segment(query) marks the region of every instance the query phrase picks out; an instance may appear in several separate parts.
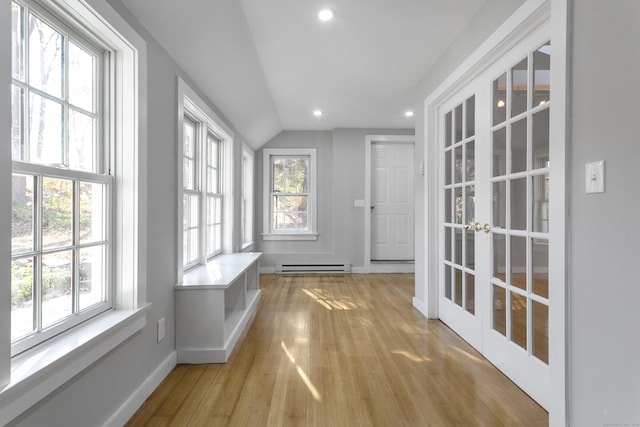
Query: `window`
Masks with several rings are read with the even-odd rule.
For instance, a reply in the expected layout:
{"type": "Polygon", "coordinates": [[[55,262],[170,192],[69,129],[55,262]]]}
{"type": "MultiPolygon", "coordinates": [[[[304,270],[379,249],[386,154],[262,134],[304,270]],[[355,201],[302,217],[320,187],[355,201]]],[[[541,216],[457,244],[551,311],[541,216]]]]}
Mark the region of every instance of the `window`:
{"type": "Polygon", "coordinates": [[[146,101],[146,43],[107,2],[96,0],[15,0],[0,9],[0,21],[10,23],[11,38],[1,39],[0,76],[11,82],[7,98],[0,102],[0,116],[12,119],[0,122],[0,134],[11,136],[8,144],[0,144],[0,205],[13,209],[0,209],[0,262],[12,267],[0,270],[0,280],[8,298],[0,298],[0,316],[10,322],[0,322],[0,424],[5,425],[142,329],[146,323],[146,215],[146,101]]]}
{"type": "Polygon", "coordinates": [[[242,243],[243,249],[249,246],[253,243],[253,176],[254,178],[253,170],[254,166],[253,159],[253,153],[246,148],[243,148],[242,167],[242,185],[241,208],[241,223],[242,243]]]}
{"type": "Polygon", "coordinates": [[[225,227],[225,218],[230,217],[230,167],[229,163],[232,141],[230,132],[220,125],[220,121],[192,91],[180,79],[179,88],[183,92],[180,119],[182,123],[182,209],[181,213],[183,226],[182,237],[182,271],[189,269],[202,264],[225,250],[225,242],[230,242],[229,232],[231,227],[225,227]]]}
{"type": "Polygon", "coordinates": [[[106,100],[103,95],[106,64],[105,50],[58,21],[51,15],[26,3],[14,1],[11,5],[12,21],[12,76],[11,95],[12,117],[11,138],[12,162],[11,310],[11,337],[15,353],[30,347],[90,317],[111,307],[109,285],[111,234],[107,213],[110,209],[113,178],[109,173],[109,144],[101,131],[107,128],[104,117],[106,100]]]}
{"type": "Polygon", "coordinates": [[[264,149],[264,204],[269,210],[264,219],[264,228],[263,239],[268,240],[313,240],[317,239],[315,219],[316,207],[316,149],[264,149]]]}

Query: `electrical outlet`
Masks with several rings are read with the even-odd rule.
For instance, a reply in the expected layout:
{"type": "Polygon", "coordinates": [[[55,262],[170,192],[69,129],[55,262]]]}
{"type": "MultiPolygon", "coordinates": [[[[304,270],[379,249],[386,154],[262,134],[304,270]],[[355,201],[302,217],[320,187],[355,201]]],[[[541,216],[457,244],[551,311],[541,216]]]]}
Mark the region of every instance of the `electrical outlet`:
{"type": "Polygon", "coordinates": [[[164,340],[165,334],[165,319],[164,317],[160,319],[159,319],[157,323],[157,342],[160,342],[164,340]]]}

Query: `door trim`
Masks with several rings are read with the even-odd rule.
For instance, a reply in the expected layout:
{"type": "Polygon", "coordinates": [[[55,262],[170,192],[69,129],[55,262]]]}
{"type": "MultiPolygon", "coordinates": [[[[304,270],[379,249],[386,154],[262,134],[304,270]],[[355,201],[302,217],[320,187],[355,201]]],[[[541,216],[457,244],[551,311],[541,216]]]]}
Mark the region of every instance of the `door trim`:
{"type": "Polygon", "coordinates": [[[570,127],[567,114],[568,68],[568,0],[532,0],[526,2],[427,97],[424,103],[424,136],[425,166],[429,172],[425,177],[425,259],[425,283],[417,283],[413,306],[430,318],[438,318],[439,266],[439,191],[438,117],[440,106],[449,98],[482,74],[485,70],[545,23],[550,23],[550,36],[553,48],[551,68],[551,81],[553,93],[553,105],[550,121],[550,155],[553,159],[550,168],[550,177],[554,185],[550,193],[550,224],[549,237],[553,244],[550,248],[549,263],[550,299],[554,301],[549,310],[549,321],[550,325],[549,340],[550,403],[549,408],[549,425],[569,425],[569,385],[567,320],[569,312],[567,293],[567,226],[567,178],[570,174],[568,151],[568,134],[570,127]],[[421,295],[426,296],[426,301],[418,300],[421,295]]]}
{"type": "MultiPolygon", "coordinates": [[[[389,263],[376,264],[371,262],[371,192],[372,184],[371,180],[372,164],[371,159],[372,149],[372,145],[379,142],[390,143],[396,143],[415,144],[415,135],[365,135],[365,183],[364,208],[364,273],[388,273],[415,272],[414,264],[398,263],[399,264],[389,263]]],[[[416,209],[414,204],[414,219],[416,209]]],[[[414,168],[414,171],[418,169],[414,168]]],[[[414,248],[414,254],[416,253],[414,248]]]]}

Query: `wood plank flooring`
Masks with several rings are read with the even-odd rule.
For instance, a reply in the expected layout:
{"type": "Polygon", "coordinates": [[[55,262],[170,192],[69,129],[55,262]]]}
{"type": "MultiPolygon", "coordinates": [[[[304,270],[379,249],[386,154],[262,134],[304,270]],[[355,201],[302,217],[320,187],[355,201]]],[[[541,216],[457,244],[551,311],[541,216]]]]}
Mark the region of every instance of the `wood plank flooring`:
{"type": "Polygon", "coordinates": [[[261,275],[262,299],[254,321],[226,364],[178,365],[128,423],[128,426],[479,426],[548,426],[548,414],[464,341],[439,321],[427,320],[411,306],[414,279],[412,274],[389,274],[353,275],[261,275]]]}

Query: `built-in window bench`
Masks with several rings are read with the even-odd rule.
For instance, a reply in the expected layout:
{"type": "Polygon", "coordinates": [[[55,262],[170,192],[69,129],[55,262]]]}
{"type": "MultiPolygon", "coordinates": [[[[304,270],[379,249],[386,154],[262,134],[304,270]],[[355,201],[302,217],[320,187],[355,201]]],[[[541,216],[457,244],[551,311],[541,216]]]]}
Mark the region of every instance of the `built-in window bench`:
{"type": "Polygon", "coordinates": [[[260,297],[259,282],[259,259],[262,253],[236,253],[216,257],[205,266],[198,267],[185,273],[183,283],[175,286],[176,308],[176,342],[178,363],[194,364],[199,363],[226,363],[241,334],[245,330],[257,309],[260,297]]]}

